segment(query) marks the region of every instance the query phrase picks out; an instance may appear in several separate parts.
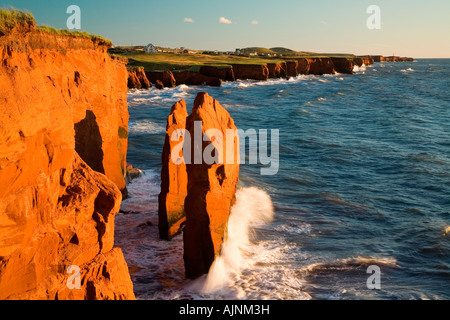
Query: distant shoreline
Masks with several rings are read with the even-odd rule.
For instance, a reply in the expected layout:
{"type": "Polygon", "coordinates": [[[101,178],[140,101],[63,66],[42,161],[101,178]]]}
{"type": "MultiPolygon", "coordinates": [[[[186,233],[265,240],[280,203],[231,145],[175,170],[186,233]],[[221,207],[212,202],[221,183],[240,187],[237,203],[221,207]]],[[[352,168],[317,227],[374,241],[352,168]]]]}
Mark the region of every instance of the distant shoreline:
{"type": "Polygon", "coordinates": [[[263,81],[271,79],[296,77],[301,75],[348,74],[353,74],[355,67],[367,66],[379,62],[413,62],[414,58],[393,56],[386,57],[378,55],[354,56],[350,55],[322,56],[317,55],[288,57],[253,57],[230,55],[223,56],[199,54],[130,54],[116,55],[126,59],[129,76],[128,89],[147,89],[154,86],[160,89],[167,87],[174,87],[178,85],[203,85],[220,87],[223,81],[250,80],[256,80],[263,81]]]}

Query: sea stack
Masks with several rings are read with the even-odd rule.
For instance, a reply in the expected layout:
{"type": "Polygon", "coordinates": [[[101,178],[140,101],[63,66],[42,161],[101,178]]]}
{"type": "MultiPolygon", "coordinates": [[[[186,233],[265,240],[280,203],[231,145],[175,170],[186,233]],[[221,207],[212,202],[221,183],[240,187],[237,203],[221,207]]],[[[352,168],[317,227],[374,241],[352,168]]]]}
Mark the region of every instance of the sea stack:
{"type": "MultiPolygon", "coordinates": [[[[180,130],[184,130],[186,126],[187,111],[185,101],[180,101],[172,106],[167,122],[165,142],[162,157],[161,184],[161,192],[159,195],[159,207],[158,211],[159,217],[159,226],[160,238],[169,240],[180,231],[181,226],[185,221],[184,203],[187,193],[187,179],[186,164],[182,161],[175,163],[172,159],[172,151],[177,152],[176,146],[183,142],[184,137],[180,130]],[[176,142],[171,140],[174,133],[178,139],[176,142]]],[[[182,150],[178,150],[178,154],[175,156],[183,157],[182,150]]]]}
{"type": "Polygon", "coordinates": [[[186,278],[195,278],[207,273],[216,256],[219,254],[227,233],[227,226],[231,207],[235,201],[235,194],[239,176],[239,139],[236,135],[230,139],[226,139],[226,129],[237,130],[233,120],[228,112],[218,102],[206,93],[199,93],[196,97],[191,115],[187,118],[186,127],[190,134],[191,144],[190,164],[187,164],[188,185],[185,203],[186,223],[184,231],[184,252],[185,272],[186,278]],[[218,160],[222,158],[223,163],[208,164],[203,156],[200,161],[195,159],[196,149],[198,154],[214,153],[218,160]],[[204,140],[216,140],[212,138],[210,129],[214,129],[223,135],[223,148],[210,147],[213,142],[204,140]],[[233,160],[226,158],[227,145],[230,151],[232,145],[234,149],[233,160]],[[199,132],[194,132],[200,128],[204,139],[197,144],[199,132]],[[214,148],[215,152],[207,152],[214,148]]]}

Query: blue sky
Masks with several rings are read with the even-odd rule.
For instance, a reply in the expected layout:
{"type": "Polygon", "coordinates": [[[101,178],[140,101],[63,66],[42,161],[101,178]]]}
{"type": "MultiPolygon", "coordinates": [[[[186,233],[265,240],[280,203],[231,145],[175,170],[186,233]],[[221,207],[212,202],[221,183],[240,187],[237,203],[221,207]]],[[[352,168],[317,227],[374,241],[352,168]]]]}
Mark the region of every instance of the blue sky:
{"type": "Polygon", "coordinates": [[[450,58],[450,0],[431,0],[427,1],[409,0],[318,0],[314,1],[290,0],[229,0],[225,1],[207,0],[175,0],[167,1],[139,0],[131,1],[105,0],[89,1],[85,0],[57,1],[16,0],[10,1],[0,1],[0,7],[13,6],[20,9],[27,9],[31,11],[39,24],[46,24],[58,28],[66,28],[67,7],[73,4],[81,7],[81,25],[83,30],[109,38],[117,45],[143,45],[151,42],[156,45],[172,47],[184,47],[195,49],[233,50],[237,48],[253,46],[272,47],[281,46],[303,51],[412,56],[417,58],[432,57],[443,57],[450,58]],[[381,30],[369,30],[366,26],[366,21],[369,16],[366,12],[369,5],[378,5],[381,9],[381,30]],[[230,23],[220,23],[220,17],[227,19],[230,23]],[[185,18],[191,19],[195,22],[186,22],[185,18]]]}

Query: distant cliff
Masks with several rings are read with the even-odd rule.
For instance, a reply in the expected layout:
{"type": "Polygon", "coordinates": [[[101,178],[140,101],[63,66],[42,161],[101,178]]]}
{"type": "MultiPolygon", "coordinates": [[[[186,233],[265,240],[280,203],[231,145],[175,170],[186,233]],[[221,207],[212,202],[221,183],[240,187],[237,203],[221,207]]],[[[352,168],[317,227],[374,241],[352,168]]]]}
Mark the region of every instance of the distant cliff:
{"type": "Polygon", "coordinates": [[[120,190],[125,190],[125,173],[128,127],[127,90],[127,72],[125,64],[108,56],[105,44],[92,38],[80,37],[36,31],[33,25],[19,26],[0,37],[0,241],[0,299],[134,299],[133,287],[121,249],[114,247],[114,216],[118,212],[122,197],[120,190]],[[80,290],[72,289],[67,284],[70,275],[68,267],[73,265],[80,268],[80,290]]]}
{"type": "Polygon", "coordinates": [[[367,66],[379,62],[407,62],[414,61],[414,58],[400,57],[392,57],[374,56],[366,55],[368,56],[350,57],[285,57],[283,62],[276,62],[264,64],[237,64],[225,65],[220,67],[214,66],[201,66],[198,71],[177,71],[171,72],[167,70],[163,71],[146,71],[144,76],[141,72],[137,75],[134,69],[129,70],[129,88],[147,88],[142,83],[150,82],[154,84],[159,88],[170,87],[183,84],[188,85],[196,85],[221,86],[222,81],[249,80],[258,80],[262,81],[270,79],[295,77],[299,75],[317,75],[341,73],[348,74],[352,74],[355,66],[361,67],[363,64],[367,66]]]}

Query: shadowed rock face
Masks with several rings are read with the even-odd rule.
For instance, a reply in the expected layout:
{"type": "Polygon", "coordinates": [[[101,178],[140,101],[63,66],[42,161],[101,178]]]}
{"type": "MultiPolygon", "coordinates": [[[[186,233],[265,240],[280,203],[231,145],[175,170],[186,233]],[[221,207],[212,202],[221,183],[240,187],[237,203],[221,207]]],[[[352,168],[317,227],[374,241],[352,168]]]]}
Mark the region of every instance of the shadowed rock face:
{"type": "Polygon", "coordinates": [[[215,78],[217,78],[224,81],[235,81],[235,79],[234,72],[232,68],[219,68],[211,66],[202,66],[199,71],[200,74],[210,77],[215,78]]]}
{"type": "Polygon", "coordinates": [[[94,170],[101,173],[105,173],[103,165],[103,160],[102,139],[95,115],[91,110],[86,110],[86,117],[81,121],[75,124],[75,149],[80,157],[94,170]]]}
{"type": "Polygon", "coordinates": [[[286,78],[287,76],[287,67],[286,63],[268,63],[267,66],[269,73],[269,78],[286,78]]]}
{"type": "Polygon", "coordinates": [[[353,61],[353,60],[345,58],[332,58],[332,61],[334,65],[336,72],[346,74],[352,74],[355,64],[353,61]]]}
{"type": "Polygon", "coordinates": [[[125,187],[123,171],[126,161],[128,111],[127,106],[127,71],[123,62],[110,58],[106,52],[106,47],[99,47],[89,40],[39,33],[32,30],[25,33],[15,33],[11,36],[0,37],[0,191],[0,299],[134,299],[133,288],[126,263],[119,248],[114,248],[114,216],[118,212],[122,197],[120,189],[125,187]],[[81,290],[70,290],[67,285],[68,277],[67,268],[72,265],[80,266],[81,290]],[[74,150],[80,151],[89,165],[74,150]]]}
{"type": "MultiPolygon", "coordinates": [[[[169,240],[180,231],[181,226],[185,221],[184,203],[187,193],[187,175],[185,163],[175,164],[172,160],[172,151],[178,144],[183,142],[183,137],[179,136],[179,141],[171,141],[172,134],[178,129],[185,129],[187,115],[186,105],[184,101],[180,101],[172,107],[167,121],[165,142],[162,155],[161,184],[161,192],[159,195],[159,226],[160,238],[169,240]]],[[[182,150],[178,156],[183,157],[182,150]]]]}
{"type": "Polygon", "coordinates": [[[269,77],[269,71],[266,65],[250,65],[238,64],[234,64],[232,65],[234,73],[236,79],[244,80],[248,79],[255,80],[267,80],[269,77]]]}
{"type": "Polygon", "coordinates": [[[215,77],[208,76],[197,72],[186,71],[182,71],[180,72],[174,72],[173,75],[175,78],[178,85],[184,84],[187,85],[206,85],[215,87],[219,87],[222,85],[222,81],[219,78],[215,77]]]}
{"type": "Polygon", "coordinates": [[[239,144],[238,138],[226,140],[226,129],[236,130],[233,120],[227,111],[215,100],[206,93],[199,93],[195,100],[191,115],[187,118],[186,127],[191,136],[191,164],[187,164],[188,183],[185,203],[186,223],[184,231],[184,256],[186,277],[195,278],[207,273],[214,259],[220,252],[222,244],[226,236],[228,220],[231,208],[235,201],[235,193],[239,175],[239,166],[238,162],[239,144]],[[224,140],[223,149],[214,149],[215,156],[223,155],[224,164],[206,164],[204,158],[200,164],[194,164],[194,149],[199,148],[202,152],[212,143],[206,140],[200,145],[195,145],[194,136],[195,121],[201,121],[201,128],[203,135],[210,129],[217,129],[223,134],[224,140]],[[234,147],[234,160],[227,164],[225,152],[228,143],[234,147]]]}

